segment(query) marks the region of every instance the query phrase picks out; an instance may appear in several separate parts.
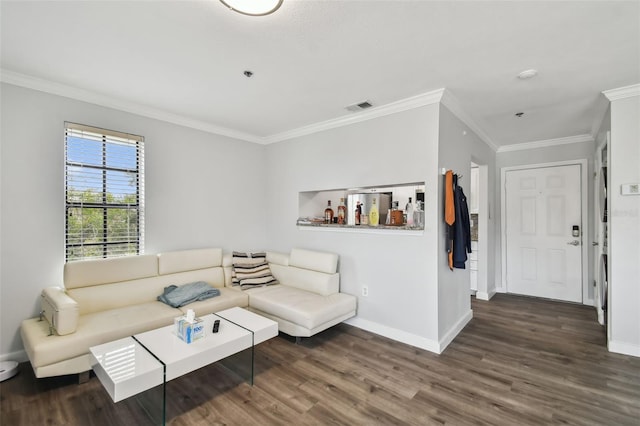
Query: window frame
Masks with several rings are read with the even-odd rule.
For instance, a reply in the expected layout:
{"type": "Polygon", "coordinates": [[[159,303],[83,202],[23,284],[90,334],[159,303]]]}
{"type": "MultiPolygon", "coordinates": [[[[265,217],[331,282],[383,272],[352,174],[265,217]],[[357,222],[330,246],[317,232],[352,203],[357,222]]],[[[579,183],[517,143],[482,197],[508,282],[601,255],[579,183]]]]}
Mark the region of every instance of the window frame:
{"type": "Polygon", "coordinates": [[[65,262],[78,260],[93,259],[99,259],[144,254],[144,137],[126,133],[69,122],[64,122],[64,169],[65,191],[65,262]],[[100,241],[85,242],[83,237],[80,242],[70,242],[70,209],[86,209],[102,209],[102,218],[101,237],[100,241]],[[82,199],[78,201],[70,200],[70,192],[74,188],[69,186],[70,167],[99,172],[102,186],[101,192],[95,191],[101,202],[86,202],[82,199]],[[126,210],[128,215],[132,210],[137,212],[137,234],[133,237],[128,233],[126,240],[109,241],[109,211],[117,209],[126,210]],[[108,177],[109,172],[130,174],[135,176],[135,204],[127,203],[118,203],[113,200],[109,202],[108,177]],[[93,164],[89,162],[73,161],[69,159],[69,141],[70,137],[101,143],[100,152],[101,164],[93,164]],[[114,146],[118,145],[135,147],[135,168],[126,167],[115,165],[109,163],[108,148],[110,144],[114,146]],[[70,256],[76,247],[101,247],[100,255],[88,256],[81,250],[82,254],[78,256],[70,256]],[[127,251],[120,253],[110,252],[109,247],[123,244],[134,245],[135,252],[127,251]]]}

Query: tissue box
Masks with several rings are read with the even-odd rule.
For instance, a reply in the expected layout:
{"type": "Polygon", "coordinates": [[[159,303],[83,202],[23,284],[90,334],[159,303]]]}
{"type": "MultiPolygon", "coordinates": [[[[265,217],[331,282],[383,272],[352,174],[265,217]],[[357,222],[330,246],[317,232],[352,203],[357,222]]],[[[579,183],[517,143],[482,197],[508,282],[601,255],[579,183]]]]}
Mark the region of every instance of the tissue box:
{"type": "Polygon", "coordinates": [[[179,338],[187,343],[191,343],[195,341],[204,337],[205,333],[204,320],[199,318],[195,318],[193,322],[188,322],[184,316],[183,317],[174,318],[174,323],[176,334],[179,338]]]}

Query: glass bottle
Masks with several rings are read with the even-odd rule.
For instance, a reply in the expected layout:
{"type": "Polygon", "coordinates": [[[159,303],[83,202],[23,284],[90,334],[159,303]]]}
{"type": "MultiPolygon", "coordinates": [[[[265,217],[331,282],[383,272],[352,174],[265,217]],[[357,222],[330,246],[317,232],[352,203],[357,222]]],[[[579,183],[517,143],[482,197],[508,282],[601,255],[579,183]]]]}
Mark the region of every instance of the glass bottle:
{"type": "Polygon", "coordinates": [[[416,201],[415,205],[414,216],[414,225],[418,227],[424,227],[423,220],[422,201],[416,201]]]}
{"type": "Polygon", "coordinates": [[[379,222],[379,213],[378,208],[376,202],[376,198],[372,198],[372,205],[369,214],[369,225],[372,226],[378,226],[379,222]]]}
{"type": "Polygon", "coordinates": [[[361,205],[360,201],[357,201],[355,212],[355,225],[360,225],[361,223],[362,208],[361,205]]]}
{"type": "Polygon", "coordinates": [[[399,208],[398,210],[399,202],[397,201],[393,201],[392,204],[392,208],[389,214],[390,218],[391,216],[390,223],[392,225],[397,225],[398,215],[399,208]]]}
{"type": "Polygon", "coordinates": [[[368,222],[369,218],[367,212],[366,214],[366,209],[364,203],[361,203],[360,206],[360,224],[363,225],[368,225],[368,222]]]}
{"type": "Polygon", "coordinates": [[[324,223],[329,224],[333,223],[334,212],[331,206],[331,200],[328,200],[328,204],[324,211],[324,223]]]}
{"type": "Polygon", "coordinates": [[[340,198],[340,203],[337,209],[337,223],[340,224],[345,224],[346,222],[346,207],[344,203],[344,198],[340,198]]]}
{"type": "Polygon", "coordinates": [[[407,220],[406,221],[407,225],[413,225],[414,223],[414,207],[412,201],[412,197],[409,197],[409,201],[406,205],[406,210],[405,208],[407,220]]]}

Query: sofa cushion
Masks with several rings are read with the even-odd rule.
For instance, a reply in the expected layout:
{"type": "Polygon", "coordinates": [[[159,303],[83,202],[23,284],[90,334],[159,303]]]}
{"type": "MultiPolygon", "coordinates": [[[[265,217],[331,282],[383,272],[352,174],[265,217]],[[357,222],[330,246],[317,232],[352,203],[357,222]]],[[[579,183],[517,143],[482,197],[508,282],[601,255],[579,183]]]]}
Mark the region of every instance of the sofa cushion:
{"type": "Polygon", "coordinates": [[[188,309],[193,309],[196,316],[200,316],[213,313],[234,307],[238,307],[247,308],[249,300],[247,294],[235,288],[220,288],[219,291],[221,292],[220,296],[205,300],[191,303],[190,304],[179,308],[183,313],[186,313],[188,309]]]}
{"type": "Polygon", "coordinates": [[[158,274],[163,275],[180,272],[195,270],[222,266],[222,249],[218,248],[208,248],[204,249],[200,249],[176,251],[157,254],[158,260],[158,274]]]}
{"type": "Polygon", "coordinates": [[[267,252],[267,258],[266,256],[267,261],[271,264],[276,264],[284,266],[288,266],[289,264],[289,254],[277,252],[267,252]]]}
{"type": "Polygon", "coordinates": [[[224,280],[222,267],[214,267],[212,268],[202,269],[152,277],[138,280],[113,283],[90,287],[70,289],[66,292],[78,303],[81,315],[117,308],[156,301],[157,297],[163,293],[165,287],[172,285],[181,285],[197,281],[203,281],[216,288],[223,286],[224,280]]]}
{"type": "Polygon", "coordinates": [[[232,286],[233,266],[232,260],[233,258],[231,252],[223,255],[222,263],[224,274],[224,284],[227,288],[232,286]]]}
{"type": "Polygon", "coordinates": [[[109,283],[133,280],[156,276],[158,272],[158,259],[156,255],[139,255],[106,259],[86,260],[67,262],[64,266],[64,286],[68,289],[93,286],[109,283]]]}
{"type": "Polygon", "coordinates": [[[48,336],[49,332],[47,322],[35,318],[23,321],[21,329],[24,346],[34,367],[39,367],[57,362],[88,353],[90,347],[156,328],[172,324],[174,318],[181,315],[181,311],[170,307],[160,302],[156,301],[83,315],[78,318],[78,326],[76,332],[62,336],[48,336]]]}
{"type": "Polygon", "coordinates": [[[338,255],[334,253],[322,252],[306,250],[305,249],[293,248],[289,258],[289,265],[305,269],[331,274],[336,273],[338,260],[338,255]]]}
{"type": "Polygon", "coordinates": [[[279,283],[284,285],[319,294],[324,296],[339,292],[339,273],[330,274],[289,266],[284,266],[274,263],[270,264],[272,273],[279,283]]]}
{"type": "Polygon", "coordinates": [[[307,328],[312,329],[333,319],[354,311],[356,307],[356,298],[350,295],[339,293],[322,296],[315,293],[283,285],[276,285],[252,290],[248,292],[250,305],[252,309],[260,310],[294,323],[299,324],[307,328]]]}

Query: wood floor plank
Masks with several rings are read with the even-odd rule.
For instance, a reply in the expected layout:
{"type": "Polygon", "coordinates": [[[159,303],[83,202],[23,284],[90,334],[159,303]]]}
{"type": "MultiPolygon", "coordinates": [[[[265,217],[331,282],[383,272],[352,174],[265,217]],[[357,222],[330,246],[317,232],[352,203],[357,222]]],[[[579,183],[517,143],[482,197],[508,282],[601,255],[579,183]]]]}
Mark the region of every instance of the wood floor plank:
{"type": "MultiPolygon", "coordinates": [[[[473,319],[440,356],[342,323],[296,345],[295,339],[284,335],[261,344],[256,350],[254,387],[250,386],[237,376],[218,365],[212,365],[167,383],[168,423],[175,426],[214,425],[493,425],[539,425],[546,424],[640,426],[640,359],[608,352],[603,328],[596,322],[595,310],[589,307],[546,300],[498,294],[489,302],[472,300],[473,319]]],[[[78,386],[75,376],[36,379],[29,365],[22,363],[17,376],[0,384],[0,424],[13,426],[50,425],[142,425],[150,423],[133,398],[114,404],[95,377],[78,386]]]]}

